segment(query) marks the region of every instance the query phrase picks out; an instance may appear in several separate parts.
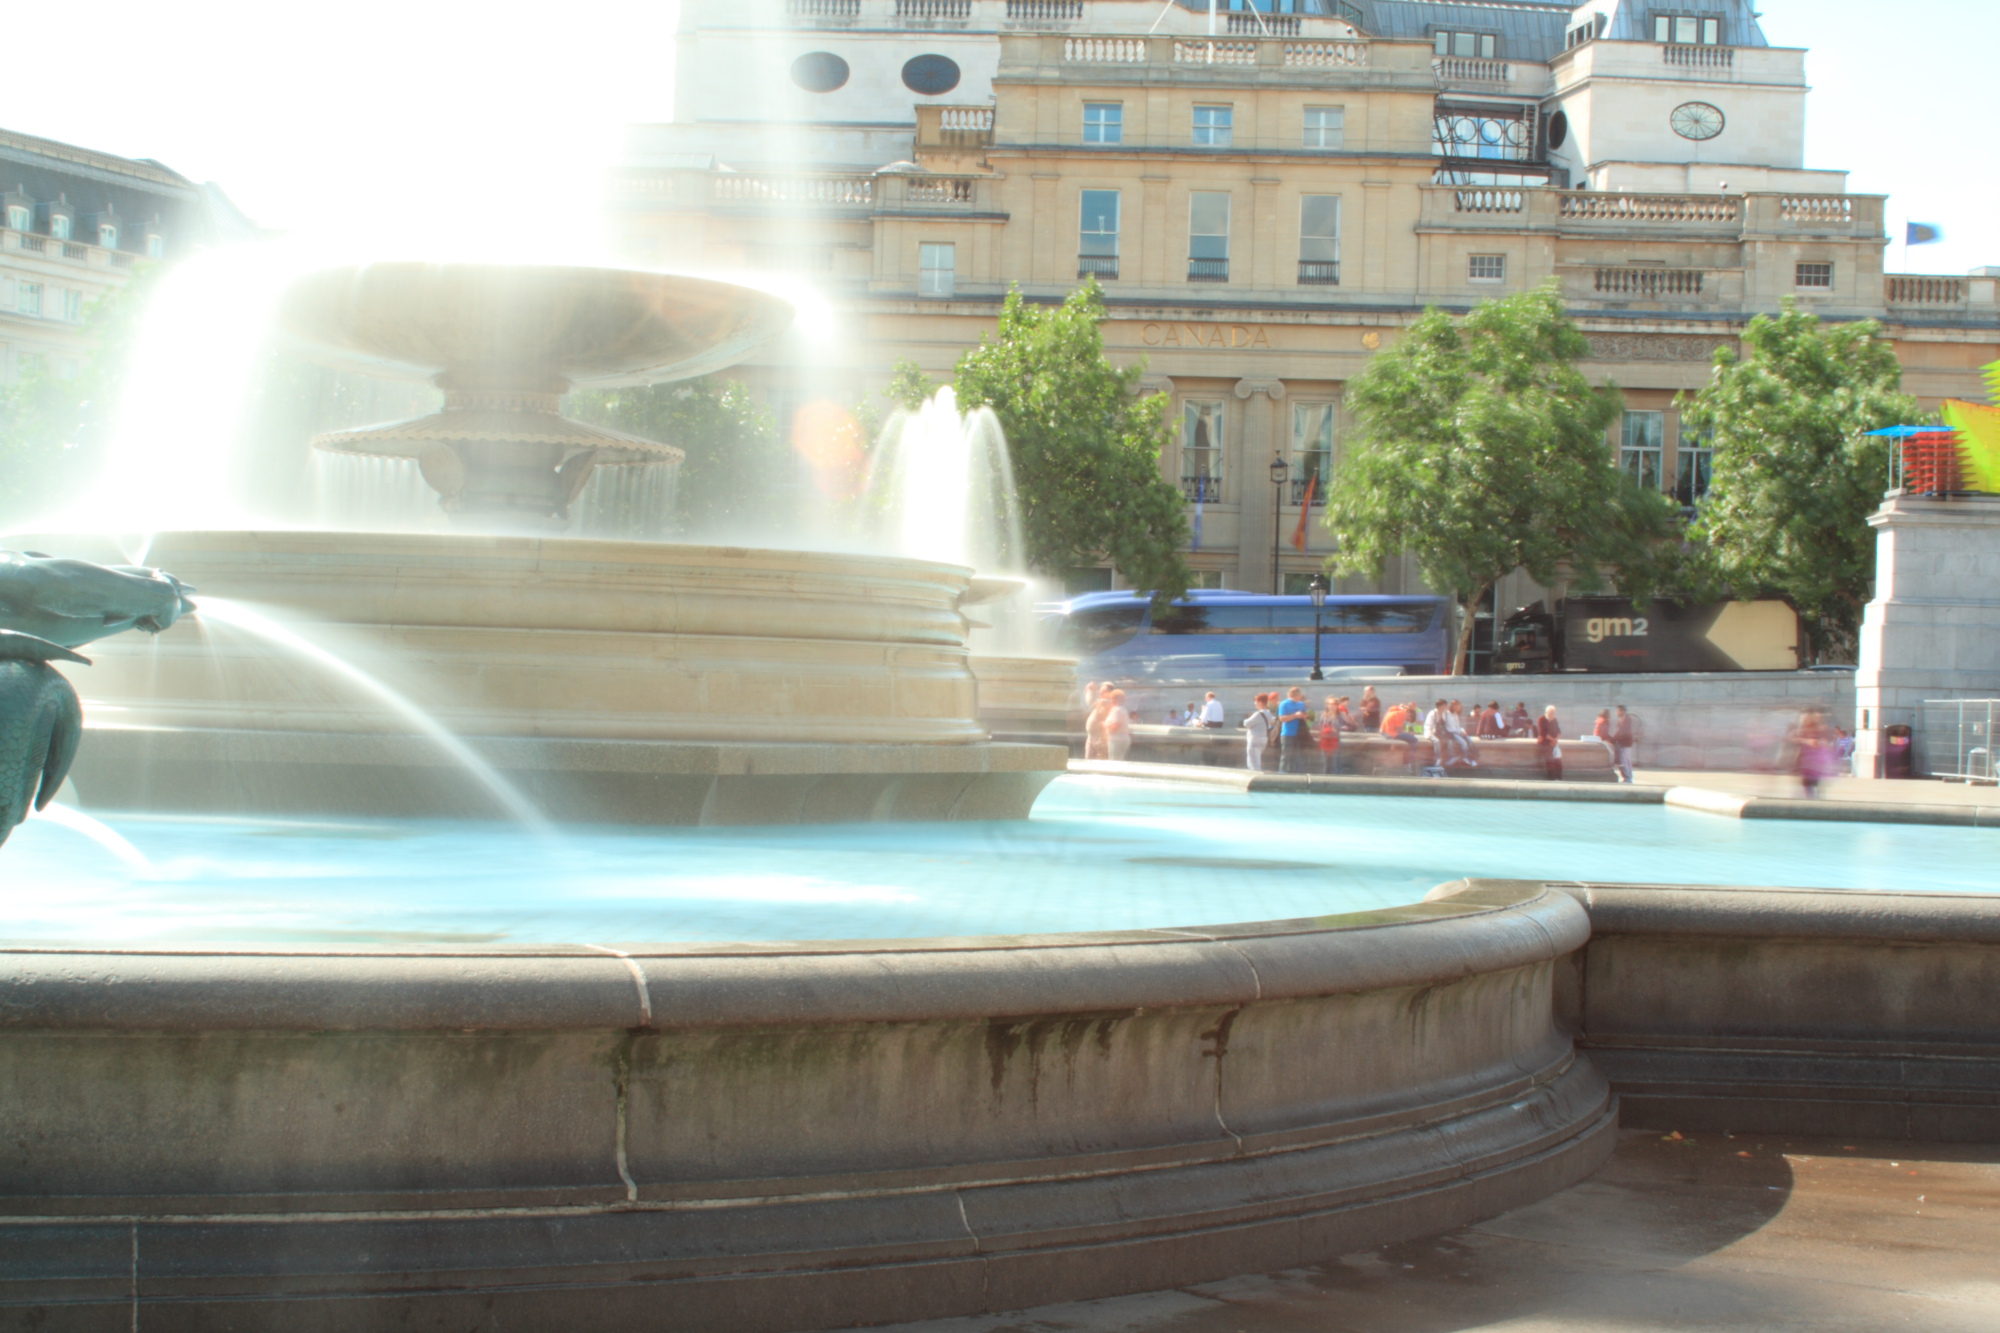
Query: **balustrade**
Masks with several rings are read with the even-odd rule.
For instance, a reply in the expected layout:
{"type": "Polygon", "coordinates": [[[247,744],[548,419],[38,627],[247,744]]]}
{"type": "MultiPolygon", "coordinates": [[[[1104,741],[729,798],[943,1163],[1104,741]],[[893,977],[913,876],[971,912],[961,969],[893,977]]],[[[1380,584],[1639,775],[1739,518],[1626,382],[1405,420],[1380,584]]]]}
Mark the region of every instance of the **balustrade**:
{"type": "Polygon", "coordinates": [[[1519,189],[1463,188],[1454,191],[1454,211],[1458,213],[1489,214],[1516,214],[1524,212],[1526,205],[1526,192],[1519,189]]]}
{"type": "Polygon", "coordinates": [[[1559,192],[1558,212],[1562,219],[1574,221],[1641,222],[1735,222],[1741,218],[1741,202],[1738,197],[1722,195],[1663,195],[1597,191],[1559,192]]]}
{"type": "Polygon", "coordinates": [[[1664,64],[1681,69],[1733,71],[1733,49],[1728,47],[1679,45],[1669,45],[1661,47],[1664,64]]]}
{"type": "Polygon", "coordinates": [[[1365,43],[1323,41],[1319,42],[1289,42],[1284,45],[1283,64],[1288,67],[1325,68],[1362,67],[1368,65],[1368,47],[1365,43]]]}
{"type": "Polygon", "coordinates": [[[968,21],[972,12],[972,0],[893,0],[893,16],[898,19],[925,22],[952,21],[968,21]]]}
{"type": "Polygon", "coordinates": [[[1788,222],[1822,222],[1851,223],[1854,219],[1854,202],[1850,195],[1789,195],[1779,197],[1779,219],[1788,222]]]}
{"type": "Polygon", "coordinates": [[[1301,31],[1301,19],[1297,16],[1251,13],[1231,13],[1227,15],[1227,34],[1233,36],[1254,36],[1297,37],[1301,31]]]}
{"type": "Polygon", "coordinates": [[[1005,18],[1008,23],[1019,26],[1038,26],[1052,24],[1081,22],[1083,15],[1083,0],[1005,0],[1005,18]]]}
{"type": "Polygon", "coordinates": [[[1202,40],[1176,40],[1173,47],[1175,64],[1205,64],[1254,65],[1257,61],[1257,47],[1255,43],[1202,40]]]}
{"type": "Polygon", "coordinates": [[[1698,297],[1703,293],[1705,276],[1702,270],[1631,267],[1596,268],[1594,289],[1597,294],[1657,297],[1698,297]]]}
{"type": "Polygon", "coordinates": [[[1967,302],[1967,282],[1963,278],[1927,275],[1887,275],[1884,280],[1887,305],[1961,305],[1967,302]]]}
{"type": "Polygon", "coordinates": [[[785,12],[789,19],[817,22],[853,23],[858,19],[860,12],[860,0],[786,0],[785,12]]]}
{"type": "Polygon", "coordinates": [[[1512,71],[1509,62],[1497,60],[1461,57],[1433,57],[1432,64],[1434,72],[1442,81],[1457,83],[1469,82],[1496,83],[1511,83],[1512,71]]]}
{"type": "Polygon", "coordinates": [[[906,177],[906,199],[913,203],[968,204],[974,199],[974,181],[969,178],[930,178],[906,177]]]}
{"type": "Polygon", "coordinates": [[[1064,40],[1064,60],[1069,63],[1145,63],[1147,59],[1147,45],[1144,39],[1133,38],[1070,37],[1064,40]]]}
{"type": "Polygon", "coordinates": [[[848,176],[768,175],[726,173],[713,176],[712,197],[726,201],[741,200],[782,203],[808,203],[859,206],[872,205],[875,199],[875,182],[873,176],[848,176]]]}
{"type": "Polygon", "coordinates": [[[948,132],[982,133],[991,131],[994,125],[994,109],[990,107],[942,107],[940,111],[940,127],[948,132]]]}

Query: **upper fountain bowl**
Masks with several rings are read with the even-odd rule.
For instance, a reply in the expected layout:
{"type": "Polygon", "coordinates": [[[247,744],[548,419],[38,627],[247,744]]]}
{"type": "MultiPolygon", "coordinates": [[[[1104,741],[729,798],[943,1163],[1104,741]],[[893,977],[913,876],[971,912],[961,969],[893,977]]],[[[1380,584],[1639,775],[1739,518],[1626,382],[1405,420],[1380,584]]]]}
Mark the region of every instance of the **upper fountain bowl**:
{"type": "Polygon", "coordinates": [[[646,383],[695,377],[733,363],[788,328],[794,313],[788,302],[751,288],[690,277],[611,268],[451,263],[381,262],[316,271],[294,282],[280,306],[279,325],[321,359],[371,373],[434,379],[445,389],[508,389],[559,393],[572,384],[646,383]]]}

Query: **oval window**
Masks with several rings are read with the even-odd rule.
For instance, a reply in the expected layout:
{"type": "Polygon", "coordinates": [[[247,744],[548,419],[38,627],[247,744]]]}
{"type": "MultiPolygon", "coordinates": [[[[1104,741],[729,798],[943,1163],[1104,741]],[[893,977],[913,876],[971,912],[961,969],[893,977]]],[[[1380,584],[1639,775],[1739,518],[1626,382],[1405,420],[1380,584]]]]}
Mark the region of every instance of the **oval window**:
{"type": "Polygon", "coordinates": [[[842,87],[849,80],[850,68],[846,60],[831,52],[820,51],[803,54],[793,62],[791,72],[793,81],[802,88],[813,93],[829,93],[842,87]]]}
{"type": "Polygon", "coordinates": [[[953,60],[938,54],[925,54],[913,58],[904,65],[902,71],[903,83],[913,91],[926,96],[938,96],[949,92],[958,86],[961,76],[960,68],[953,60]]]}
{"type": "Polygon", "coordinates": [[[1552,149],[1560,149],[1566,141],[1568,128],[1566,112],[1558,111],[1547,122],[1548,145],[1552,149]]]}

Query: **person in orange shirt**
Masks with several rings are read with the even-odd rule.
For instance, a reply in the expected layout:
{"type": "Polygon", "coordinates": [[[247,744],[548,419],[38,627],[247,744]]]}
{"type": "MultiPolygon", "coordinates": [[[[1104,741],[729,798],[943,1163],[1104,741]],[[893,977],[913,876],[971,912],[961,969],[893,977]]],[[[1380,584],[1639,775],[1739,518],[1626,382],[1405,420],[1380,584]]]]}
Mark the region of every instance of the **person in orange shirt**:
{"type": "Polygon", "coordinates": [[[1399,703],[1391,707],[1383,717],[1380,734],[1388,739],[1401,742],[1405,747],[1403,759],[1406,768],[1414,767],[1418,740],[1408,729],[1409,721],[1416,716],[1416,705],[1399,703]]]}

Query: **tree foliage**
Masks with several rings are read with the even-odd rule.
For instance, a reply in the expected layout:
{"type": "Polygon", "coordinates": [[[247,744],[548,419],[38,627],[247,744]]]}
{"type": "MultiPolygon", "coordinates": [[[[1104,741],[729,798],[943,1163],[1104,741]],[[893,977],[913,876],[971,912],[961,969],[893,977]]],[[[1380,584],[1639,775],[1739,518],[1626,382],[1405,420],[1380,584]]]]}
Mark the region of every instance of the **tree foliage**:
{"type": "Polygon", "coordinates": [[[717,374],[693,380],[573,394],[567,406],[576,418],[678,447],[687,453],[677,479],[677,505],[683,530],[695,533],[740,533],[755,529],[770,519],[774,488],[793,476],[795,469],[772,412],[743,383],[717,374]]]}
{"type": "Polygon", "coordinates": [[[961,411],[990,405],[1006,433],[1021,507],[1028,565],[1054,575],[1107,557],[1132,585],[1166,599],[1181,596],[1189,575],[1181,551],[1190,536],[1181,493],[1160,474],[1160,458],[1172,435],[1166,395],[1137,396],[1143,365],[1117,369],[1105,358],[1100,325],[1105,316],[1102,292],[1093,279],[1055,308],[1033,308],[1012,290],[1003,306],[997,333],[962,355],[953,384],[961,411]]]}
{"type": "Polygon", "coordinates": [[[1816,653],[1851,655],[1874,573],[1875,535],[1866,522],[1887,487],[1888,445],[1864,432],[1917,419],[1917,401],[1901,391],[1900,363],[1874,320],[1828,326],[1787,300],[1780,316],[1754,318],[1741,336],[1746,354],[1718,351],[1710,381],[1682,409],[1682,435],[1707,435],[1714,447],[1712,478],[1692,530],[1691,572],[1725,595],[1783,597],[1803,615],[1816,653]]]}
{"type": "Polygon", "coordinates": [[[1618,470],[1605,435],[1623,402],[1615,387],[1593,388],[1575,364],[1588,349],[1553,285],[1480,305],[1461,320],[1433,308],[1425,312],[1398,343],[1377,355],[1347,387],[1360,438],[1330,487],[1325,521],[1338,540],[1337,566],[1347,572],[1378,573],[1387,559],[1408,552],[1432,590],[1455,597],[1464,612],[1452,670],[1464,672],[1474,609],[1498,580],[1520,567],[1546,585],[1568,566],[1582,587],[1596,587],[1608,571],[1639,597],[1650,588],[1655,546],[1674,531],[1674,508],[1660,492],[1642,490],[1618,470]]]}

